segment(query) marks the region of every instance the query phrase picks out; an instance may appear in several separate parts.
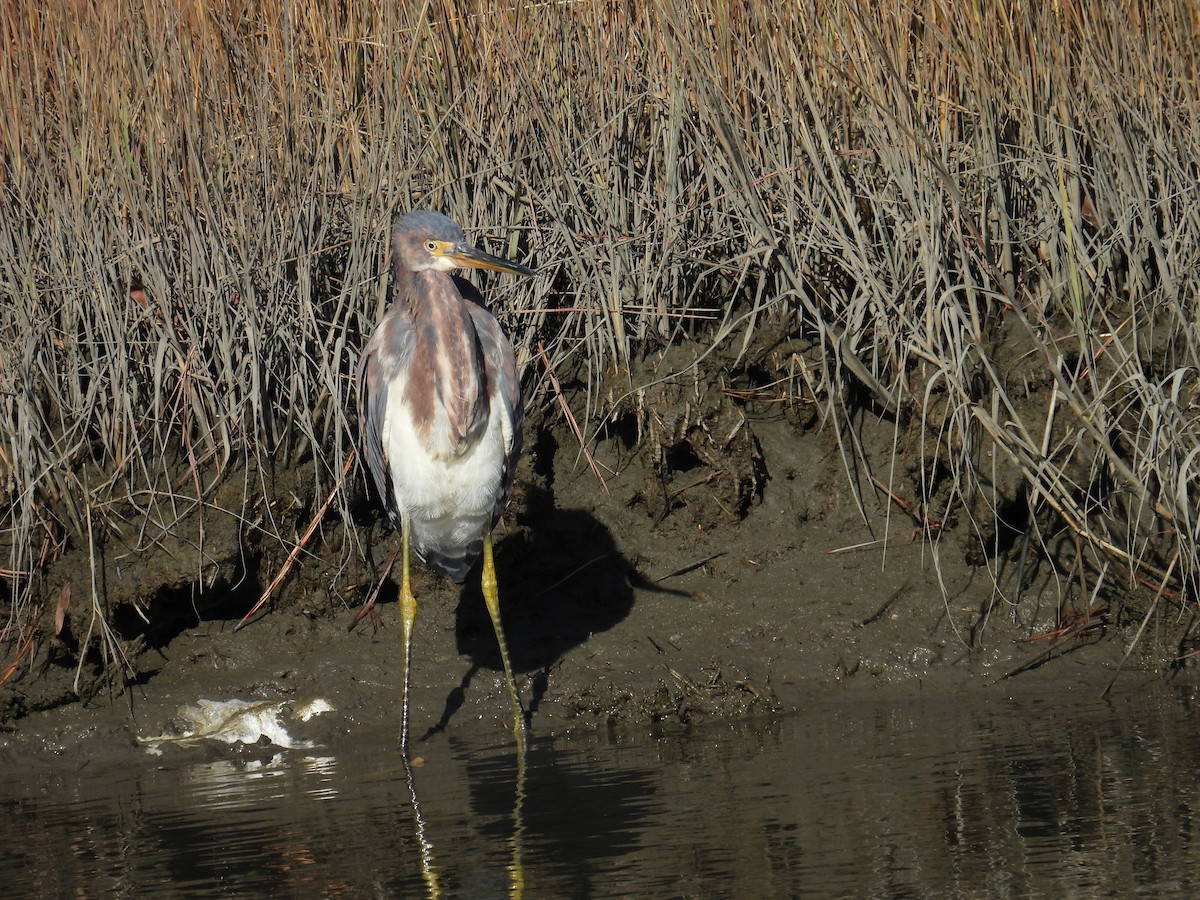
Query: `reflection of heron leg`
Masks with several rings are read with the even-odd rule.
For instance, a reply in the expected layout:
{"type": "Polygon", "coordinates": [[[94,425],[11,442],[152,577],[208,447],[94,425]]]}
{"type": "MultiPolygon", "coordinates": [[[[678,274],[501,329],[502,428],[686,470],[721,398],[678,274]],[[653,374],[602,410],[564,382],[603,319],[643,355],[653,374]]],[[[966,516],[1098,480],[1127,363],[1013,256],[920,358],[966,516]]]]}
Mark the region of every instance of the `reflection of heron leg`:
{"type": "Polygon", "coordinates": [[[403,647],[403,686],[401,740],[401,752],[407,759],[409,722],[409,675],[411,664],[411,651],[412,635],[417,605],[410,586],[409,517],[402,513],[402,580],[399,598],[401,616],[403,647]]]}
{"type": "Polygon", "coordinates": [[[482,590],[489,614],[491,618],[498,643],[514,714],[514,733],[517,743],[519,756],[523,761],[524,751],[524,714],[517,692],[503,630],[499,602],[497,581],[494,564],[491,531],[490,525],[484,532],[482,590]]]}
{"type": "Polygon", "coordinates": [[[523,807],[525,796],[525,756],[523,739],[518,736],[518,749],[516,779],[512,817],[513,831],[509,842],[510,860],[508,868],[509,880],[509,900],[523,900],[525,883],[522,852],[524,835],[523,807]]]}
{"type": "Polygon", "coordinates": [[[413,767],[407,756],[403,755],[404,764],[412,805],[416,838],[421,860],[421,873],[426,886],[428,896],[433,900],[439,900],[442,896],[438,867],[434,856],[432,843],[427,836],[425,822],[422,815],[416,789],[413,767]]]}

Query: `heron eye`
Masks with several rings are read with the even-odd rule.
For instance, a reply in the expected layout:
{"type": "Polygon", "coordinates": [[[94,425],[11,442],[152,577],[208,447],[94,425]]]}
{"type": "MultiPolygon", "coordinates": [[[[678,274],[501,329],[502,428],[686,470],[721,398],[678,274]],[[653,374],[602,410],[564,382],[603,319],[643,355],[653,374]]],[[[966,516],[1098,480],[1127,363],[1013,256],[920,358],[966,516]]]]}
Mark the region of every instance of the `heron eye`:
{"type": "Polygon", "coordinates": [[[435,254],[437,249],[437,244],[434,240],[429,240],[425,242],[425,248],[430,254],[435,254]]]}

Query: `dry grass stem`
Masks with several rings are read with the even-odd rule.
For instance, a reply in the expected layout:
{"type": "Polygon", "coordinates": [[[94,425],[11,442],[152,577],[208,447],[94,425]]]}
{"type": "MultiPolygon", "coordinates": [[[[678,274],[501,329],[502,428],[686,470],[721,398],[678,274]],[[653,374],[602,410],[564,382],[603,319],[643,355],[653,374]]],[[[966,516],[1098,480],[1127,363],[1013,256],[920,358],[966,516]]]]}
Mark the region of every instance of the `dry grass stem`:
{"type": "MultiPolygon", "coordinates": [[[[1193,3],[1036,4],[932,1],[927,3],[573,2],[499,8],[480,2],[312,4],[81,4],[59,0],[0,15],[0,271],[0,578],[6,587],[3,659],[25,659],[32,613],[49,633],[56,560],[76,552],[91,569],[91,621],[79,647],[125,666],[104,588],[115,557],[176,553],[196,586],[231,577],[211,508],[228,511],[241,539],[281,531],[274,506],[284,474],[302,509],[327,496],[312,521],[354,522],[353,364],[387,301],[385,232],[394,211],[422,205],[448,212],[476,239],[540,269],[538,280],[489,284],[489,294],[525,365],[527,386],[546,378],[540,413],[569,425],[602,489],[607,486],[592,452],[608,421],[663,374],[654,364],[682,345],[729,376],[727,402],[746,407],[802,397],[832,432],[865,519],[873,467],[858,430],[867,416],[904,435],[910,481],[883,480],[918,503],[925,521],[963,524],[929,530],[934,560],[947,540],[973,540],[999,579],[1007,528],[1049,559],[1062,528],[1079,537],[1081,579],[1056,575],[1061,592],[1082,591],[1110,561],[1104,592],[1150,578],[1155,599],[1197,603],[1200,563],[1200,21],[1193,3]]],[[[347,562],[362,552],[351,530],[329,529],[329,555],[347,562]]]]}

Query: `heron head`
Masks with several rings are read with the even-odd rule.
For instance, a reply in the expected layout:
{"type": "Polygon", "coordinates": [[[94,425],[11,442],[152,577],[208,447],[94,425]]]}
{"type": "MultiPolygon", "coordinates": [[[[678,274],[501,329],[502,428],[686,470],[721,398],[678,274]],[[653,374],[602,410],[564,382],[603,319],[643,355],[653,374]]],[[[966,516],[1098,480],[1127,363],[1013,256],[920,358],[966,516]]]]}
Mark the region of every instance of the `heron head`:
{"type": "Polygon", "coordinates": [[[482,268],[529,276],[535,275],[534,270],[511,261],[485,253],[467,242],[463,231],[454,221],[438,212],[427,210],[415,210],[396,218],[393,227],[393,251],[397,262],[402,268],[414,272],[428,270],[449,271],[458,268],[482,268]]]}

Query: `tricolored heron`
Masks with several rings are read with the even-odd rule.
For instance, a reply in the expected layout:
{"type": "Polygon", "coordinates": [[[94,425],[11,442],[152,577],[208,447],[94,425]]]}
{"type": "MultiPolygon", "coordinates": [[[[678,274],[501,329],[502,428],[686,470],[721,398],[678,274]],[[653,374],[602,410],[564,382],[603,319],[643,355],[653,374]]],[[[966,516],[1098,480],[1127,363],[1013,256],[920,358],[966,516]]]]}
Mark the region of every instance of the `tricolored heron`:
{"type": "Polygon", "coordinates": [[[419,209],[395,218],[392,230],[393,302],[365,347],[358,368],[358,404],[362,454],[392,520],[400,525],[402,548],[401,608],[403,649],[402,751],[407,754],[411,644],[417,605],[410,586],[409,547],[434,569],[460,585],[482,554],[482,592],[496,635],[514,712],[514,735],[522,747],[523,717],[502,626],[492,547],[492,527],[501,515],[521,448],[522,406],[514,351],[493,315],[480,304],[478,291],[450,275],[455,268],[472,267],[532,276],[532,269],[483,252],[466,242],[462,229],[446,215],[419,209]]]}

